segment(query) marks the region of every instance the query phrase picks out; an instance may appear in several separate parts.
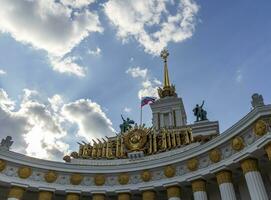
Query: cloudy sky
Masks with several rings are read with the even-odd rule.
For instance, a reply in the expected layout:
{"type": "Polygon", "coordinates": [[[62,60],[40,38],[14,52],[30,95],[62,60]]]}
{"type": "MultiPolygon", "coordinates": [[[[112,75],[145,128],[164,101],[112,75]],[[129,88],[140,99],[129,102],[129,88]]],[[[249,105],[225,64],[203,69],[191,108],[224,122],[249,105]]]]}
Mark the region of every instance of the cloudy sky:
{"type": "MultiPolygon", "coordinates": [[[[176,86],[178,95],[183,98],[189,123],[195,122],[192,110],[195,104],[205,100],[209,120],[219,120],[221,133],[251,110],[250,97],[255,91],[263,95],[266,103],[271,103],[270,80],[271,68],[271,1],[263,0],[257,4],[251,0],[229,1],[193,0],[61,0],[0,0],[0,134],[1,138],[11,134],[15,141],[13,150],[32,156],[47,159],[61,159],[64,154],[77,149],[76,141],[88,141],[92,138],[114,135],[114,132],[119,131],[120,115],[139,121],[139,100],[141,96],[150,95],[157,96],[156,88],[161,85],[163,65],[158,53],[166,46],[170,53],[169,61],[170,79],[176,86]]],[[[151,112],[149,107],[144,107],[143,120],[146,124],[151,125],[151,112]]]]}

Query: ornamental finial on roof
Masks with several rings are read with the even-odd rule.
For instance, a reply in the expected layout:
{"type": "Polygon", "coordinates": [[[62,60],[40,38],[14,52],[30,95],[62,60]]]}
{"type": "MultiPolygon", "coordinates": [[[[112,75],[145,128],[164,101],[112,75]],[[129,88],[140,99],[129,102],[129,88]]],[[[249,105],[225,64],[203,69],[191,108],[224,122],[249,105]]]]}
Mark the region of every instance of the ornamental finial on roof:
{"type": "Polygon", "coordinates": [[[165,47],[161,52],[160,57],[161,55],[161,58],[165,61],[163,62],[167,62],[167,58],[169,55],[168,51],[165,47]]]}

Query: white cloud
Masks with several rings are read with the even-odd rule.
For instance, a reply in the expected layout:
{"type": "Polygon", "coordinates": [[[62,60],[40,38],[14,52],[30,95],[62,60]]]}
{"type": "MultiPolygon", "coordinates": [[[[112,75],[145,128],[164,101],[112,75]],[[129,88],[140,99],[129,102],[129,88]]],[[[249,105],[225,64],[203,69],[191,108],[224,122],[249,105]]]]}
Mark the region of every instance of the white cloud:
{"type": "Polygon", "coordinates": [[[146,78],[148,71],[145,67],[145,69],[141,69],[140,67],[131,67],[125,72],[135,78],[140,77],[144,79],[146,78]]]}
{"type": "Polygon", "coordinates": [[[238,83],[242,82],[243,78],[243,75],[241,70],[237,70],[236,74],[236,78],[235,79],[237,83],[238,83]]]}
{"type": "Polygon", "coordinates": [[[70,122],[75,123],[77,124],[79,129],[78,131],[78,135],[88,140],[91,138],[98,138],[111,135],[115,132],[112,126],[112,122],[108,119],[106,115],[102,110],[99,104],[95,103],[88,99],[81,99],[74,102],[64,105],[62,111],[63,117],[64,115],[70,122]]]}
{"type": "Polygon", "coordinates": [[[81,76],[85,74],[85,70],[73,61],[75,60],[65,60],[64,56],[70,53],[73,48],[77,45],[92,32],[103,32],[103,29],[100,24],[98,16],[95,12],[91,12],[87,8],[78,10],[73,8],[77,3],[79,7],[88,3],[92,3],[93,1],[84,0],[82,4],[78,3],[79,1],[66,0],[61,3],[56,1],[46,0],[33,1],[25,0],[0,0],[1,9],[0,14],[1,23],[0,24],[0,31],[9,33],[16,40],[22,43],[31,45],[35,48],[43,50],[47,52],[54,69],[60,72],[65,73],[73,74],[81,76]]]}
{"type": "Polygon", "coordinates": [[[125,107],[123,111],[127,113],[129,113],[133,110],[131,108],[127,107],[125,107]]]}
{"type": "Polygon", "coordinates": [[[0,89],[0,134],[2,138],[6,137],[8,135],[12,136],[14,140],[14,145],[12,146],[12,150],[35,157],[46,159],[61,159],[63,155],[70,151],[69,148],[69,144],[66,142],[71,136],[73,139],[75,134],[73,129],[69,129],[75,124],[79,127],[77,135],[84,137],[88,142],[92,138],[113,134],[114,131],[111,122],[98,104],[89,100],[80,100],[68,103],[65,104],[63,97],[57,94],[50,98],[42,99],[42,96],[35,90],[24,89],[22,97],[17,109],[15,111],[16,103],[9,98],[7,93],[2,89],[0,89]]]}
{"type": "Polygon", "coordinates": [[[6,75],[6,71],[5,71],[1,69],[0,70],[0,75],[6,75]]]}
{"type": "Polygon", "coordinates": [[[133,67],[135,68],[130,68],[125,72],[134,78],[139,78],[139,79],[141,83],[141,87],[138,92],[138,98],[141,99],[142,97],[149,96],[158,97],[158,95],[157,90],[160,85],[161,87],[161,82],[157,79],[151,76],[148,71],[147,68],[133,67]]]}
{"type": "Polygon", "coordinates": [[[101,49],[99,47],[95,47],[97,48],[93,50],[88,50],[87,53],[91,55],[97,56],[101,55],[101,49]]]}
{"type": "Polygon", "coordinates": [[[159,0],[125,0],[127,1],[119,0],[110,0],[104,4],[104,10],[110,21],[117,28],[117,36],[125,42],[131,37],[135,39],[143,46],[145,51],[151,54],[158,55],[163,48],[166,47],[169,42],[180,42],[191,37],[193,34],[195,27],[195,17],[198,11],[199,7],[193,0],[179,0],[174,3],[173,1],[159,0]],[[176,14],[171,14],[169,7],[176,9],[176,14]]]}
{"type": "Polygon", "coordinates": [[[65,5],[70,6],[74,8],[81,8],[89,5],[95,2],[95,0],[61,0],[61,2],[65,5]]]}

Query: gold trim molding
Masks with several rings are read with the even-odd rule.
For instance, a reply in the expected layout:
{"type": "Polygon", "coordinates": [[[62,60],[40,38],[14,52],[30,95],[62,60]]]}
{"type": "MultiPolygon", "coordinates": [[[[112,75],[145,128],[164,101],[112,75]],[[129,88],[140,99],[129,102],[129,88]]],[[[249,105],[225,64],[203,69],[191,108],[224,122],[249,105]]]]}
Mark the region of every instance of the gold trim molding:
{"type": "Polygon", "coordinates": [[[219,149],[214,149],[209,152],[209,157],[212,162],[215,163],[219,162],[221,159],[221,153],[219,149]]]}
{"type": "Polygon", "coordinates": [[[231,145],[234,150],[238,151],[242,150],[245,146],[244,142],[242,137],[238,136],[236,137],[232,140],[232,141],[231,145]]]}
{"type": "Polygon", "coordinates": [[[216,174],[217,181],[219,185],[223,184],[224,183],[232,183],[232,172],[227,170],[223,170],[225,171],[221,171],[216,174]]]}
{"type": "Polygon", "coordinates": [[[192,181],[191,185],[192,183],[192,188],[193,192],[206,191],[206,184],[205,180],[201,179],[196,180],[192,181]]]}
{"type": "Polygon", "coordinates": [[[32,175],[32,169],[29,167],[23,166],[25,167],[20,167],[18,170],[18,176],[23,179],[26,179],[32,175]]]}
{"type": "Polygon", "coordinates": [[[258,162],[257,160],[252,158],[248,158],[248,159],[241,161],[241,167],[243,171],[244,174],[249,173],[247,172],[258,171],[258,162]]]}

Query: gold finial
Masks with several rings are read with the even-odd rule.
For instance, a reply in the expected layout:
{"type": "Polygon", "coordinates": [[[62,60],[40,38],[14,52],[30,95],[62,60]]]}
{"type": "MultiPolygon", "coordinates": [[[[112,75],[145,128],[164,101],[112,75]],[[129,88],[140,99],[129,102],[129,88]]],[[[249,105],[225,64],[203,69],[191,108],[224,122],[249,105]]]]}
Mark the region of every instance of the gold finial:
{"type": "Polygon", "coordinates": [[[170,83],[168,70],[167,63],[167,58],[169,55],[168,51],[166,48],[162,50],[160,55],[161,57],[164,61],[164,88],[166,87],[170,87],[170,83]]]}

